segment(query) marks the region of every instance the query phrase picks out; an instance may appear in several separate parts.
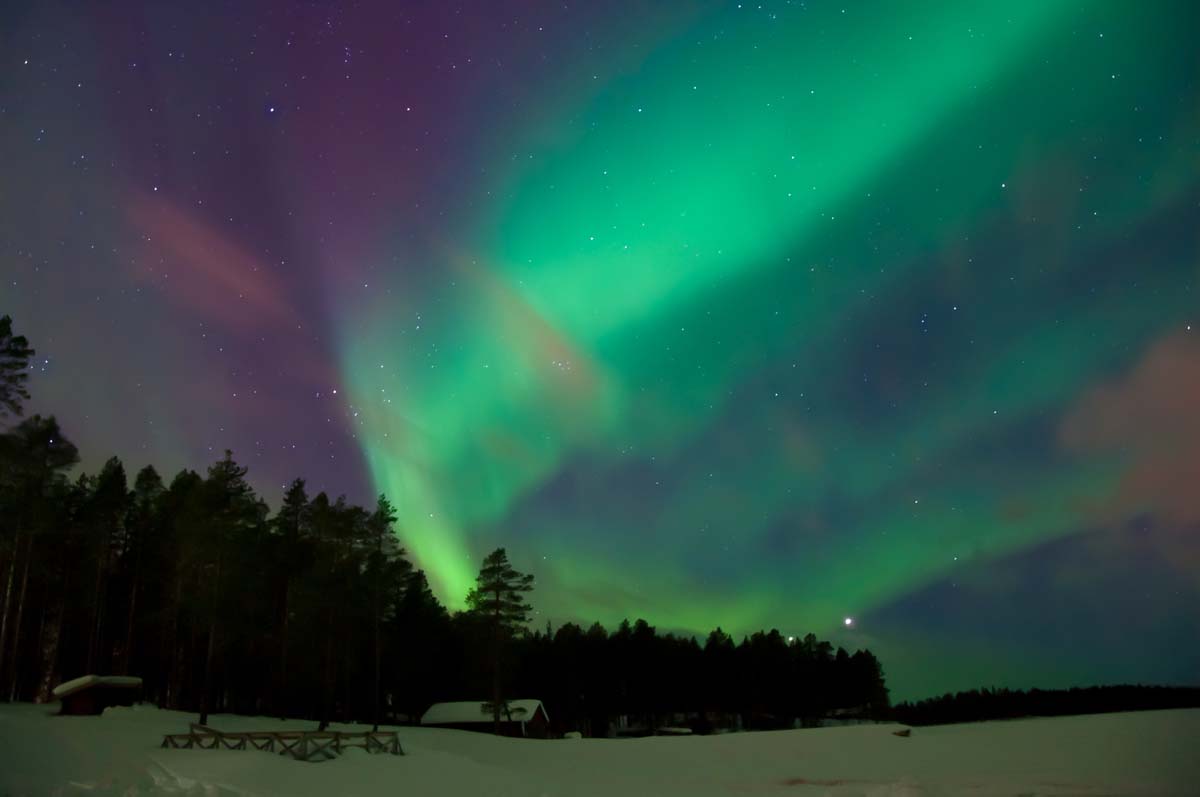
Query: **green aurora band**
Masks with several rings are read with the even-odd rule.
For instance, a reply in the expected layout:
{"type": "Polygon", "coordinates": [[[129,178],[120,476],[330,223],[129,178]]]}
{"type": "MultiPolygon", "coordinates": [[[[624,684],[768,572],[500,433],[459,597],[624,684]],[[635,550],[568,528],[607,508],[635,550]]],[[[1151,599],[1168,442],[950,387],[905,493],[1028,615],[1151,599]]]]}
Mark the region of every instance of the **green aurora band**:
{"type": "Polygon", "coordinates": [[[1090,182],[1084,200],[1046,174],[1066,150],[1065,128],[1135,135],[1122,111],[1146,97],[1179,56],[1154,42],[1172,35],[1172,21],[1123,7],[1042,1],[921,5],[918,12],[884,3],[820,11],[724,9],[694,21],[613,74],[565,76],[560,111],[525,128],[517,118],[490,144],[472,213],[459,220],[460,236],[436,255],[438,278],[402,287],[355,312],[339,348],[373,484],[400,507],[402,538],[445,602],[460,607],[484,551],[507,543],[518,565],[536,572],[543,615],[610,622],[641,615],[667,628],[829,630],[843,615],[864,613],[967,562],[1000,556],[1080,529],[1082,503],[1112,487],[1121,463],[999,450],[983,460],[970,454],[1006,429],[1057,415],[1088,386],[1118,369],[1190,306],[1171,286],[1183,262],[1146,261],[1145,289],[1161,291],[1155,304],[1127,302],[1117,290],[1067,291],[1085,264],[1186,191],[1187,157],[1165,149],[1129,153],[1130,162],[1078,165],[1090,182]],[[917,336],[922,301],[940,318],[934,355],[886,338],[886,322],[901,316],[917,336]],[[1004,311],[982,312],[986,297],[1003,294],[1013,272],[1051,297],[1062,312],[1033,312],[1016,296],[1004,311]],[[867,368],[863,352],[879,346],[896,364],[867,368]],[[1104,325],[1119,331],[1120,341],[1094,334],[1104,325]]]}

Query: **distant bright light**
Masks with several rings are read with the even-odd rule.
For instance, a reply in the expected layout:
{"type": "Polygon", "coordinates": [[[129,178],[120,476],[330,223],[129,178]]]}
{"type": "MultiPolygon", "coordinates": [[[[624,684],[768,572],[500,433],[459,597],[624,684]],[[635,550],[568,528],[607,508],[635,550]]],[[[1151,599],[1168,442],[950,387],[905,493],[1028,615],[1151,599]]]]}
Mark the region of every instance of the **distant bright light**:
{"type": "Polygon", "coordinates": [[[794,642],[796,637],[792,636],[787,636],[787,641],[789,644],[794,642]]]}
{"type": "Polygon", "coordinates": [[[847,628],[848,627],[852,626],[854,622],[853,618],[847,616],[844,620],[844,624],[847,628]]]}

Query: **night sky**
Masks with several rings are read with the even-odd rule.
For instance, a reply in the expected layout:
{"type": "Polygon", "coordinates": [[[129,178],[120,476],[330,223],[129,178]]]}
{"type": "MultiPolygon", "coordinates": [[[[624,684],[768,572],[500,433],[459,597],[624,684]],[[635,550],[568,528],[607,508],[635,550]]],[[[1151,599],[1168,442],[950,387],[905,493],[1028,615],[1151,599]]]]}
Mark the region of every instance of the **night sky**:
{"type": "Polygon", "coordinates": [[[536,574],[537,623],[645,617],[661,630],[808,633],[879,654],[898,699],[975,686],[1200,681],[1200,47],[1200,11],[1194,2],[685,2],[9,3],[0,8],[0,308],[39,351],[28,410],[57,416],[92,470],[114,453],[131,468],[203,469],[229,447],[273,507],[290,479],[367,504],[381,491],[397,504],[403,542],[447,605],[459,607],[486,551],[505,544],[516,567],[536,574]]]}

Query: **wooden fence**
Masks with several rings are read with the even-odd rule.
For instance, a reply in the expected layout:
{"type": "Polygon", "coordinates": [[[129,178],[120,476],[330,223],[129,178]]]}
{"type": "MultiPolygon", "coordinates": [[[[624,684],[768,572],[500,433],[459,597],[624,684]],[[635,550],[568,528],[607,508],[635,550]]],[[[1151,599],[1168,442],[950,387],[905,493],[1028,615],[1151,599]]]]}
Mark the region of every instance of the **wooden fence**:
{"type": "Polygon", "coordinates": [[[225,732],[191,722],[188,734],[165,734],[161,746],[166,749],[259,750],[289,755],[299,760],[311,760],[315,757],[321,760],[332,758],[351,746],[364,749],[369,753],[404,754],[395,731],[342,732],[338,731],[281,731],[225,732]]]}

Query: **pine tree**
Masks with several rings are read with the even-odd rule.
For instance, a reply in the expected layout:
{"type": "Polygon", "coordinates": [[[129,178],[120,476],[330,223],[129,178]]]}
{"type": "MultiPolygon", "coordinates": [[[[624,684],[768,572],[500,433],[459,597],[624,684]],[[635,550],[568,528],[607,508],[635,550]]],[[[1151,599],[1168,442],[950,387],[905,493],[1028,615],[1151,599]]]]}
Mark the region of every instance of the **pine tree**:
{"type": "Polygon", "coordinates": [[[20,423],[12,432],[0,436],[0,534],[4,537],[11,536],[11,551],[0,597],[0,673],[8,666],[11,677],[9,694],[16,692],[22,625],[30,568],[34,558],[37,535],[53,524],[54,511],[58,503],[54,489],[62,483],[62,473],[79,461],[77,448],[63,436],[55,418],[35,415],[20,423]],[[15,582],[18,561],[22,562],[19,586],[15,582]],[[13,641],[9,645],[10,628],[13,641]]]}
{"type": "Polygon", "coordinates": [[[489,632],[492,676],[492,699],[488,705],[493,715],[495,734],[500,732],[500,716],[505,706],[501,684],[501,656],[506,644],[529,620],[530,605],[525,602],[524,594],[533,590],[533,576],[521,573],[513,568],[509,562],[504,548],[498,548],[485,558],[474,587],[467,596],[468,609],[480,618],[489,632]]]}
{"type": "Polygon", "coordinates": [[[386,639],[396,651],[390,657],[393,664],[387,668],[388,680],[394,690],[394,708],[416,717],[433,702],[460,689],[462,662],[459,653],[460,648],[449,614],[433,594],[424,571],[408,569],[402,578],[389,581],[389,600],[394,608],[388,620],[386,639]],[[398,655],[401,647],[408,651],[420,651],[420,655],[398,655]]]}
{"type": "Polygon", "coordinates": [[[382,581],[387,560],[388,541],[394,541],[392,526],[397,517],[392,506],[386,497],[381,494],[378,498],[376,509],[367,521],[367,527],[372,549],[369,556],[368,569],[372,576],[372,640],[374,672],[373,697],[373,731],[378,731],[380,714],[381,682],[381,647],[382,581]]]}
{"type": "Polygon", "coordinates": [[[13,336],[11,318],[6,315],[0,318],[0,418],[9,415],[21,416],[23,409],[23,401],[28,399],[29,395],[24,385],[28,377],[28,362],[35,353],[24,336],[13,336]]]}
{"type": "MultiPolygon", "coordinates": [[[[272,525],[276,535],[278,554],[276,558],[279,575],[278,579],[277,618],[279,652],[273,686],[273,696],[268,702],[273,709],[290,704],[289,659],[290,631],[294,582],[301,568],[305,546],[309,543],[311,510],[304,479],[296,478],[288,488],[272,525]]],[[[287,711],[278,710],[282,720],[287,711]]]]}
{"type": "Polygon", "coordinates": [[[222,617],[232,617],[229,597],[225,589],[230,556],[241,536],[255,526],[265,522],[266,509],[246,480],[247,469],[233,460],[231,451],[226,450],[224,458],[210,467],[202,490],[208,534],[208,555],[206,579],[208,583],[208,625],[200,713],[200,724],[206,724],[209,712],[214,668],[221,647],[222,617]]]}
{"type": "Polygon", "coordinates": [[[109,670],[107,656],[101,659],[104,649],[107,594],[114,549],[119,539],[124,536],[124,524],[130,503],[131,494],[128,489],[126,472],[119,458],[111,456],[97,476],[95,486],[88,504],[89,526],[93,536],[95,567],[92,584],[92,595],[86,671],[109,670]]]}
{"type": "Polygon", "coordinates": [[[127,515],[124,544],[122,555],[128,576],[128,596],[125,629],[120,670],[121,674],[128,674],[133,656],[135,624],[138,608],[138,601],[142,586],[147,547],[158,542],[155,538],[160,518],[158,510],[160,501],[165,489],[161,478],[153,466],[145,466],[136,476],[129,509],[127,515]]]}

